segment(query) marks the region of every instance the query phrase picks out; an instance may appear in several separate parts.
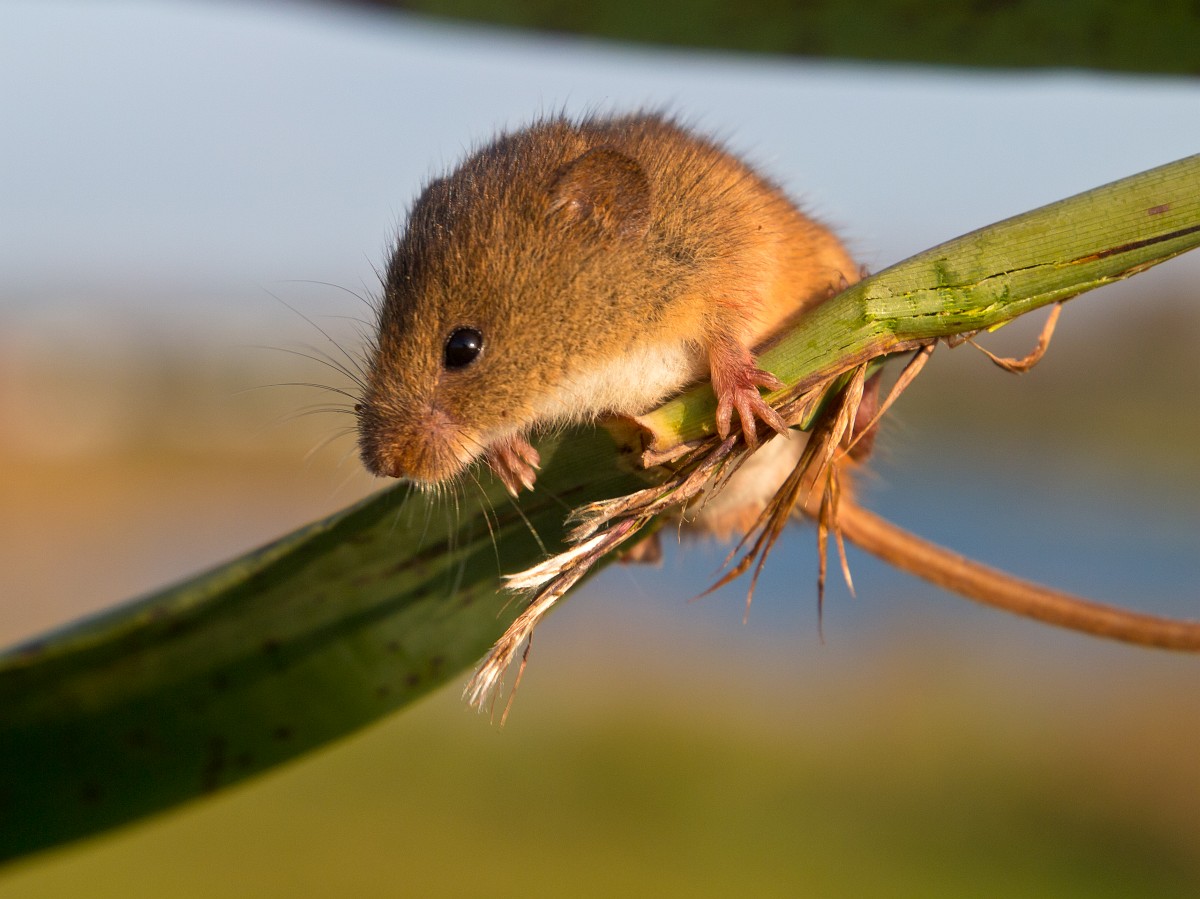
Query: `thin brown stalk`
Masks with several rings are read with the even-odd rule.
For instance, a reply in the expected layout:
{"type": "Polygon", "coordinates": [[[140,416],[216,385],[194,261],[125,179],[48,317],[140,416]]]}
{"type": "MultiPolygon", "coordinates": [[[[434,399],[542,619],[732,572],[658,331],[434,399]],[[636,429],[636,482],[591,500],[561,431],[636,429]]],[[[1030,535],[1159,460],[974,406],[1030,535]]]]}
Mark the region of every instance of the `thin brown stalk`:
{"type": "Polygon", "coordinates": [[[976,562],[910,533],[857,505],[844,497],[839,508],[838,523],[845,538],[864,550],[898,568],[967,598],[1026,617],[1075,631],[1137,645],[1190,652],[1200,651],[1200,621],[1176,620],[1102,604],[1026,581],[976,562]]]}
{"type": "Polygon", "coordinates": [[[967,342],[983,353],[995,364],[1006,371],[1016,374],[1021,374],[1029,371],[1042,359],[1050,344],[1062,307],[1062,303],[1057,303],[1052,308],[1034,349],[1023,358],[999,357],[982,346],[972,337],[967,338],[967,342]]]}

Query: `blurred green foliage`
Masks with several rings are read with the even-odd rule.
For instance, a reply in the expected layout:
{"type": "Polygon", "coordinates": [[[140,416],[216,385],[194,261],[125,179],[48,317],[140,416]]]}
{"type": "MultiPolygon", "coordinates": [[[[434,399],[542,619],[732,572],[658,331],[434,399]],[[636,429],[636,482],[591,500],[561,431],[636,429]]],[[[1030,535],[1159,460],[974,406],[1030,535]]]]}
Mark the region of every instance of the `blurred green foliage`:
{"type": "Polygon", "coordinates": [[[798,679],[795,664],[756,653],[763,667],[788,674],[772,685],[729,668],[720,653],[702,673],[679,652],[659,657],[653,675],[607,661],[596,642],[558,650],[547,644],[539,661],[558,680],[531,679],[514,722],[502,731],[464,710],[454,689],[308,763],[184,812],[15,870],[0,885],[6,897],[390,896],[803,896],[1142,897],[1195,895],[1200,886],[1200,846],[1193,818],[1198,772],[1188,756],[1199,735],[1196,703],[1177,691],[1180,660],[1158,656],[1157,675],[1133,680],[1097,669],[1091,685],[1066,686],[1058,668],[1033,665],[1020,674],[976,656],[947,657],[919,639],[852,670],[827,671],[831,657],[804,640],[785,654],[809,657],[798,679]],[[1104,703],[1088,694],[1093,685],[1106,694],[1104,703]]]}
{"type": "Polygon", "coordinates": [[[629,41],[860,60],[991,67],[1067,67],[1200,75],[1200,8],[1186,0],[1168,0],[1150,5],[1114,0],[995,0],[920,2],[913,0],[807,0],[803,3],[769,0],[732,3],[719,0],[670,0],[649,4],[633,0],[608,0],[602,3],[566,3],[556,0],[381,0],[385,5],[433,15],[552,32],[563,32],[629,41]]]}

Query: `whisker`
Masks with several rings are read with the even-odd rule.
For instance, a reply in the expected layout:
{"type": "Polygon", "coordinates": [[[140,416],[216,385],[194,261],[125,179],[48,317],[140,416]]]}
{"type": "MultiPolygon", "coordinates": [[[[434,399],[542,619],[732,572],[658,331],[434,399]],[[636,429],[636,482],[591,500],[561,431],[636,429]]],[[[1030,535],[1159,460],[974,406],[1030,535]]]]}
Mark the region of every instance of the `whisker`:
{"type": "MultiPolygon", "coordinates": [[[[386,273],[380,270],[372,259],[368,258],[367,261],[380,285],[382,288],[386,289],[387,285],[387,280],[386,273]]],[[[391,254],[389,251],[389,257],[391,254]]]]}
{"type": "MultiPolygon", "coordinates": [[[[497,565],[497,573],[503,576],[503,565],[500,558],[496,533],[493,523],[493,519],[497,514],[488,494],[472,469],[468,469],[467,475],[474,484],[478,493],[481,510],[483,512],[484,520],[490,536],[497,565]]],[[[495,523],[498,527],[498,518],[495,523]]]]}
{"type": "MultiPolygon", "coordinates": [[[[357,415],[352,409],[343,406],[327,405],[312,405],[295,411],[284,416],[280,421],[285,423],[308,417],[313,415],[326,414],[357,415]]],[[[353,432],[356,428],[349,428],[346,432],[353,432]]]]}
{"type": "MultiPolygon", "coordinates": [[[[340,468],[351,457],[358,455],[359,447],[356,439],[351,445],[342,455],[335,467],[340,468]]],[[[360,472],[366,473],[364,469],[352,469],[351,476],[360,472]]],[[[344,433],[355,434],[357,429],[345,429],[344,433]]]]}
{"type": "Polygon", "coordinates": [[[360,400],[358,395],[346,390],[317,382],[278,382],[269,384],[252,386],[238,390],[233,395],[238,396],[261,390],[284,387],[310,388],[339,394],[356,403],[360,400]]]}
{"type": "MultiPolygon", "coordinates": [[[[459,552],[459,531],[461,524],[460,483],[456,483],[448,486],[449,499],[452,501],[453,517],[447,514],[448,535],[448,550],[451,557],[458,556],[458,562],[450,588],[450,596],[456,595],[461,587],[466,569],[468,554],[459,552]]],[[[447,510],[448,514],[451,508],[449,505],[447,510]]]]}
{"type": "Polygon", "coordinates": [[[425,518],[420,535],[417,542],[418,547],[424,547],[429,534],[430,527],[432,523],[433,513],[433,508],[436,503],[437,496],[437,492],[436,488],[431,490],[423,485],[420,489],[421,494],[428,498],[432,496],[432,500],[423,504],[425,508],[425,518]]]}
{"type": "MultiPolygon", "coordinates": [[[[332,492],[331,497],[335,497],[346,489],[351,482],[357,476],[359,472],[355,470],[351,470],[342,481],[337,484],[332,492]]],[[[342,460],[344,463],[345,455],[342,460]]]]}
{"type": "MultiPolygon", "coordinates": [[[[364,369],[360,360],[351,354],[323,328],[314,320],[278,296],[268,291],[272,297],[299,316],[319,333],[340,352],[352,368],[358,372],[358,378],[351,374],[349,369],[343,369],[345,373],[362,386],[367,377],[367,373],[364,369]]],[[[356,296],[353,291],[346,291],[356,296]]],[[[328,285],[336,287],[338,285],[328,285]]]]}
{"type": "Polygon", "coordinates": [[[293,284],[305,284],[328,287],[341,291],[353,297],[361,302],[374,312],[374,307],[370,299],[340,284],[320,280],[306,279],[285,279],[278,283],[293,284]]]}
{"type": "Polygon", "coordinates": [[[311,352],[304,352],[291,348],[265,345],[253,346],[251,348],[278,352],[299,357],[322,365],[353,381],[361,390],[365,391],[367,387],[365,377],[359,375],[317,348],[305,345],[305,349],[311,352]]]}
{"type": "MultiPolygon", "coordinates": [[[[325,317],[333,320],[350,322],[363,327],[370,328],[375,328],[375,322],[369,321],[350,315],[330,315],[325,317]]],[[[356,332],[361,336],[362,332],[356,332]]]]}
{"type": "Polygon", "coordinates": [[[509,503],[524,523],[543,554],[549,556],[550,554],[542,539],[524,512],[517,500],[506,493],[509,503]]]}
{"type": "Polygon", "coordinates": [[[306,464],[310,463],[314,456],[322,450],[336,441],[350,434],[356,433],[354,428],[345,428],[339,429],[323,438],[311,449],[306,453],[303,459],[306,464]]]}

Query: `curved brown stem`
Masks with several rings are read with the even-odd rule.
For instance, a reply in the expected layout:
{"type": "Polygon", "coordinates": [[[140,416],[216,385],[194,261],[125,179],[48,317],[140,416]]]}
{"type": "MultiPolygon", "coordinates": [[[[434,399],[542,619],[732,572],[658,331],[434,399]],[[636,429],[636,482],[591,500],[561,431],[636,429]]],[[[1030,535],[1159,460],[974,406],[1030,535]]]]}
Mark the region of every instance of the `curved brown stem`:
{"type": "Polygon", "coordinates": [[[846,538],[861,548],[894,566],[970,599],[1020,615],[1076,631],[1138,645],[1190,652],[1200,652],[1200,622],[1171,619],[1122,609],[1088,600],[1022,580],[964,557],[910,533],[843,497],[838,512],[837,524],[846,538]]]}

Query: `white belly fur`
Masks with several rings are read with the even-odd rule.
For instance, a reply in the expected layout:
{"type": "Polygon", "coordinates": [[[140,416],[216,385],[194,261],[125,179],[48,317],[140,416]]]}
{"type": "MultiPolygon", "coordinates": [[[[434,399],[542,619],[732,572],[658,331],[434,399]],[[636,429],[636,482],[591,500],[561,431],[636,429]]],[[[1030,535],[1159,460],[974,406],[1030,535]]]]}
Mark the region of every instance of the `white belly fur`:
{"type": "Polygon", "coordinates": [[[700,347],[679,343],[666,345],[640,347],[622,356],[582,373],[565,383],[558,385],[544,397],[538,408],[539,416],[556,423],[590,420],[604,414],[638,415],[649,410],[686,385],[707,375],[707,357],[700,347]]]}

